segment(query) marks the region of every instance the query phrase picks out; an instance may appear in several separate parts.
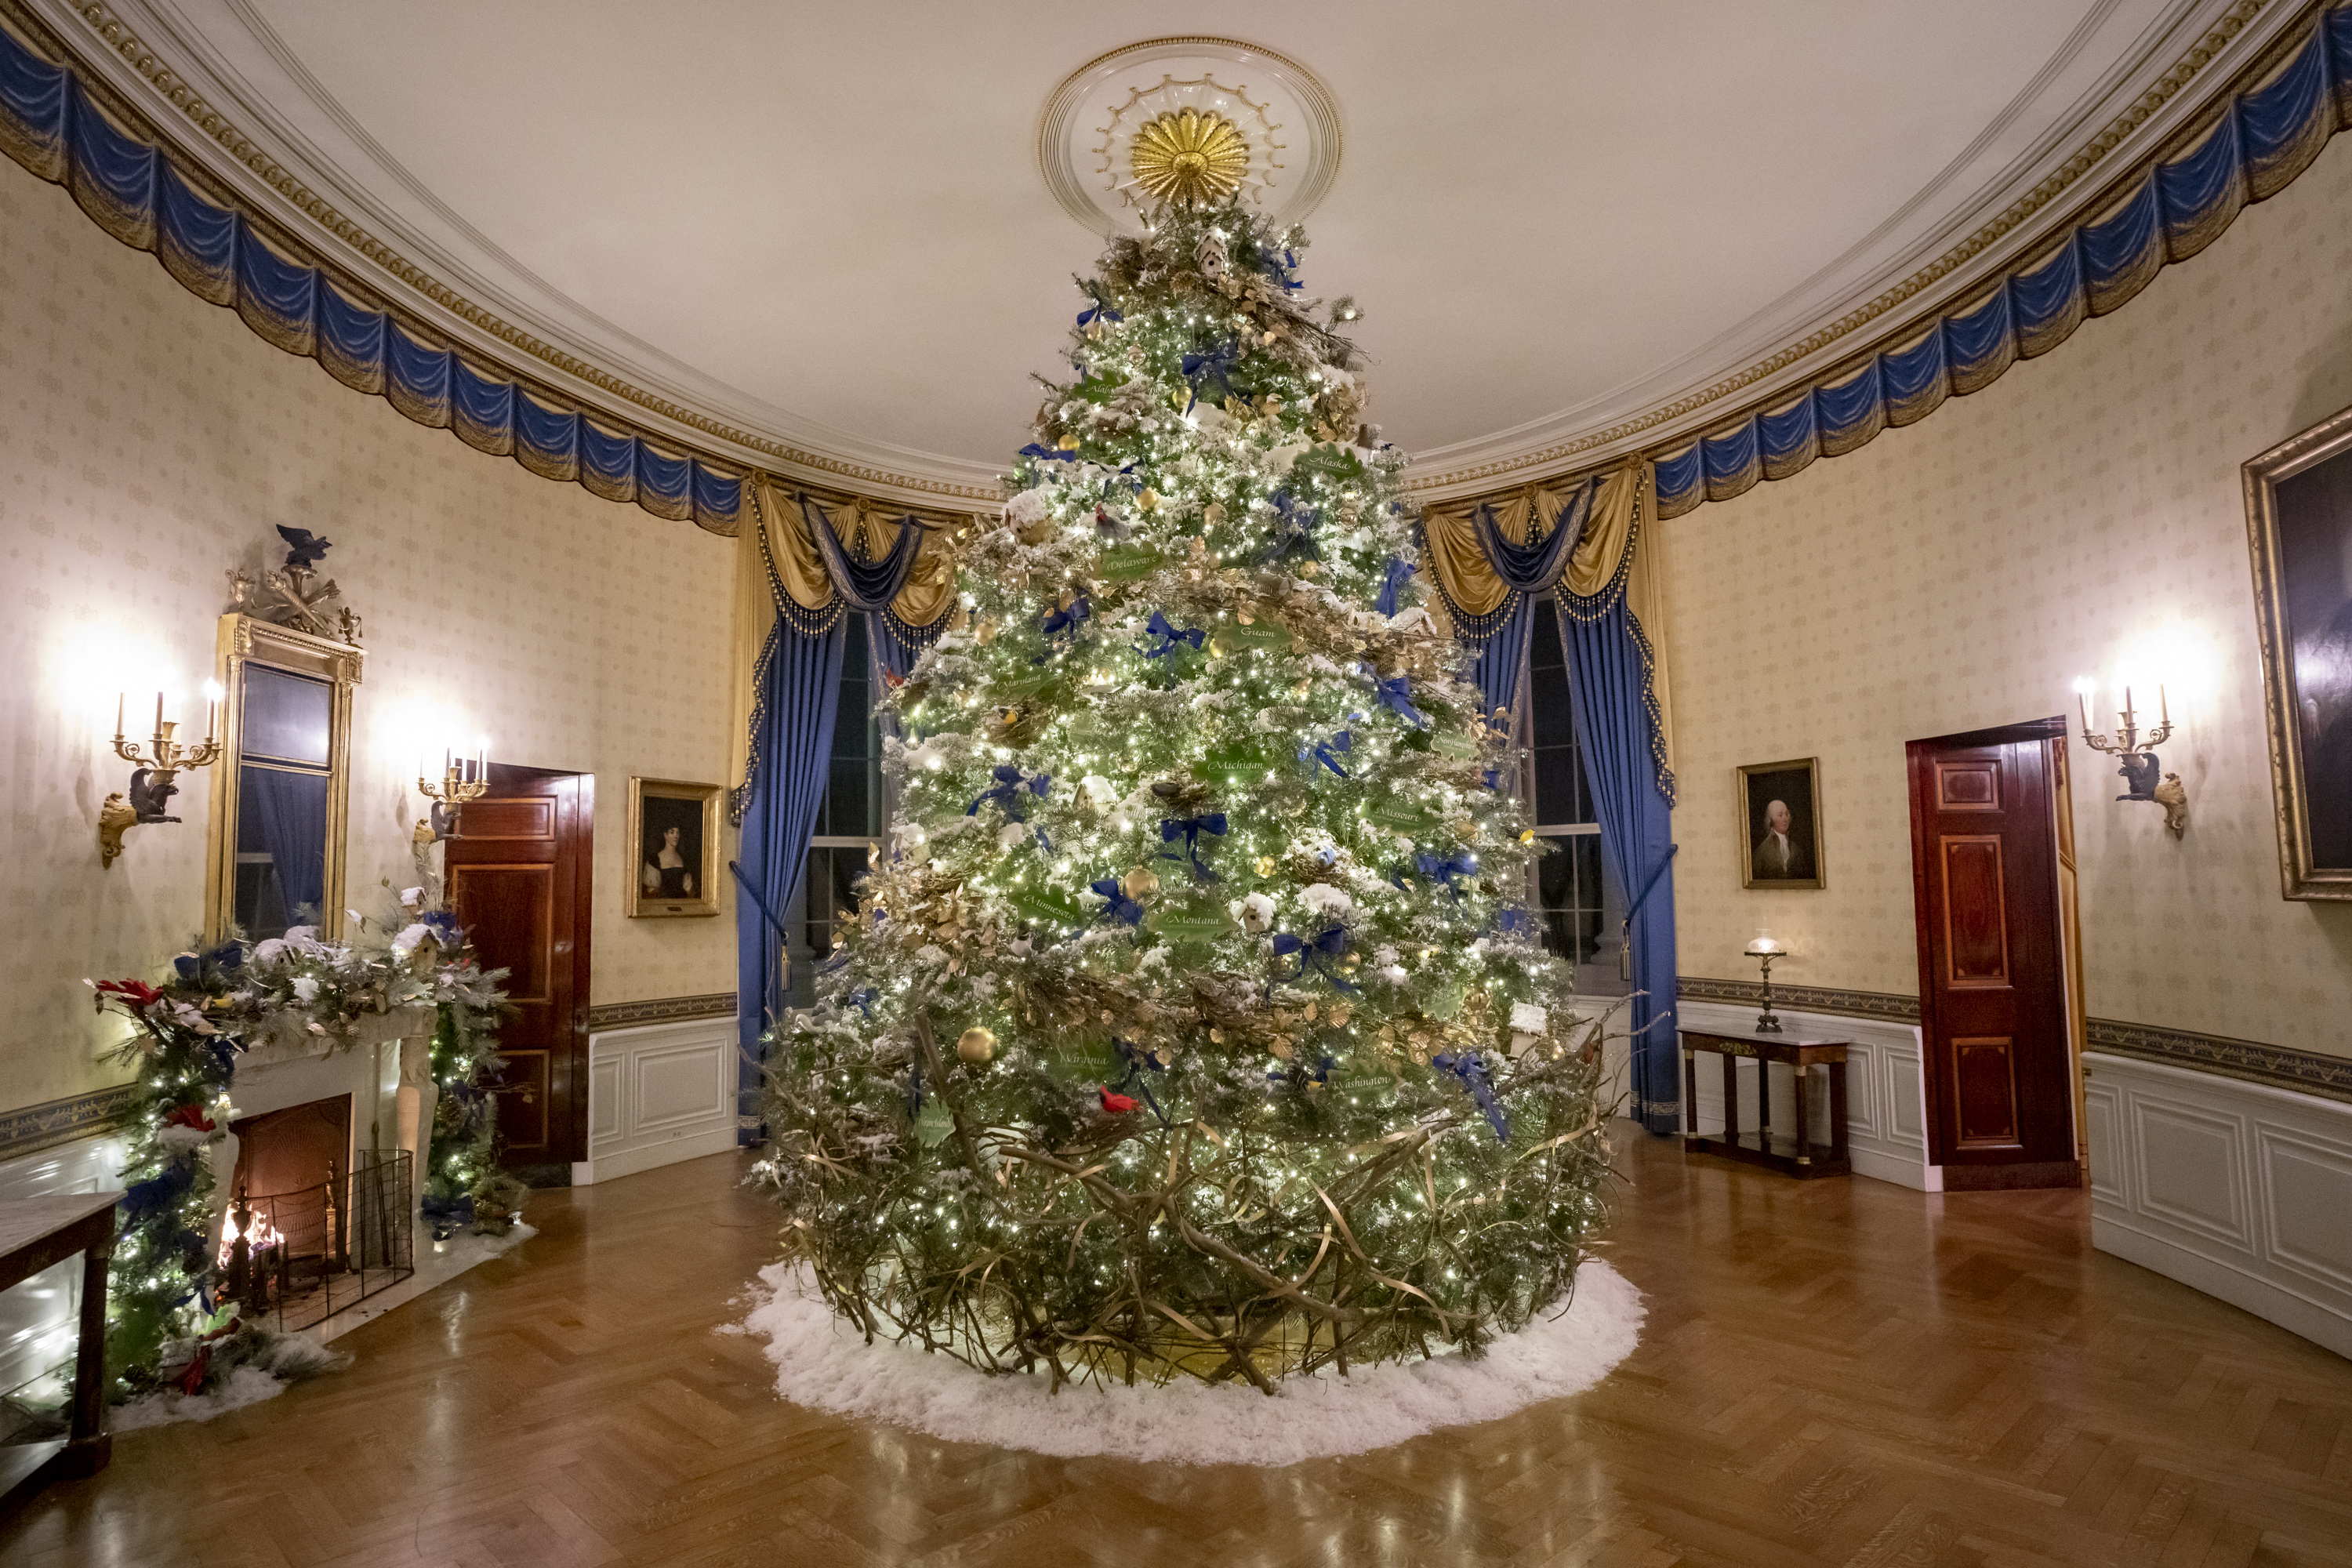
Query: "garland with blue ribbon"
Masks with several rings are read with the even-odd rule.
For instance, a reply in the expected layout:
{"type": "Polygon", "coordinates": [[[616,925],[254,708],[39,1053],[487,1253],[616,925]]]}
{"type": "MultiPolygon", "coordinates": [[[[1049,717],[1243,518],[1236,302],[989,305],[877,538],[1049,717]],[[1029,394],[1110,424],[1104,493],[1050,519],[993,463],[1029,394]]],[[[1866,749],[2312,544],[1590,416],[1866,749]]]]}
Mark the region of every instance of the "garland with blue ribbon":
{"type": "Polygon", "coordinates": [[[1336,966],[1349,944],[1346,926],[1335,923],[1327,927],[1312,940],[1289,933],[1276,933],[1272,940],[1273,954],[1278,958],[1297,954],[1300,965],[1294,974],[1276,977],[1287,984],[1303,980],[1310,970],[1319,972],[1335,990],[1351,994],[1360,989],[1339,973],[1336,966]]]}
{"type": "Polygon", "coordinates": [[[983,805],[995,802],[1003,805],[1008,821],[1026,822],[1024,794],[1041,798],[1048,795],[1053,775],[1044,772],[1024,777],[1019,766],[1001,763],[992,769],[992,777],[996,782],[969,804],[966,816],[975,816],[983,805]]]}
{"type": "Polygon", "coordinates": [[[1227,833],[1228,822],[1225,813],[1215,812],[1182,818],[1162,819],[1160,826],[1163,845],[1181,837],[1185,842],[1185,853],[1181,856],[1172,851],[1163,851],[1160,858],[1171,859],[1189,858],[1195,882],[1215,882],[1221,879],[1218,873],[1201,860],[1198,854],[1198,838],[1202,832],[1221,837],[1227,833]]]}
{"type": "Polygon", "coordinates": [[[1374,611],[1384,617],[1394,616],[1398,612],[1398,599],[1400,592],[1418,572],[1419,568],[1392,556],[1386,563],[1381,581],[1374,600],[1374,611]]]}
{"type": "Polygon", "coordinates": [[[1223,397],[1234,395],[1229,378],[1243,353],[1238,336],[1234,336],[1205,351],[1183,354],[1181,363],[1181,374],[1191,384],[1191,398],[1185,410],[1188,414],[1197,405],[1202,392],[1213,384],[1223,397]]]}
{"type": "Polygon", "coordinates": [[[1205,633],[1199,627],[1178,627],[1169,621],[1162,611],[1154,610],[1145,630],[1146,637],[1161,639],[1157,647],[1137,647],[1147,660],[1156,660],[1176,652],[1180,647],[1188,645],[1197,652],[1204,644],[1205,633]]]}
{"type": "Polygon", "coordinates": [[[1100,913],[1132,927],[1139,924],[1145,914],[1142,905],[1127,895],[1119,879],[1116,877],[1107,877],[1089,883],[1090,889],[1107,900],[1106,907],[1100,913]]]}
{"type": "Polygon", "coordinates": [[[1475,1050],[1458,1053],[1441,1053],[1432,1058],[1432,1065],[1451,1074],[1460,1080],[1474,1103],[1485,1115],[1499,1141],[1507,1143],[1509,1136],[1507,1118],[1495,1093],[1487,1068],[1481,1056],[1475,1050]]]}
{"type": "Polygon", "coordinates": [[[1339,731],[1326,741],[1320,741],[1298,751],[1297,759],[1311,773],[1314,763],[1318,762],[1340,778],[1350,777],[1349,773],[1336,759],[1334,752],[1350,752],[1352,748],[1351,731],[1339,731]]]}

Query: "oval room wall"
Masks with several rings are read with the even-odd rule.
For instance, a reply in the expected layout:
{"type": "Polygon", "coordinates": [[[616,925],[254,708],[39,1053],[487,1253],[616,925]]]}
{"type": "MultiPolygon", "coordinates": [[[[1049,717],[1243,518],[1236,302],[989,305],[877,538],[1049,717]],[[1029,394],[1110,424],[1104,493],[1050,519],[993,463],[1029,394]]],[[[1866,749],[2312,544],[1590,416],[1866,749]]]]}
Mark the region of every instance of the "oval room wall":
{"type": "Polygon", "coordinates": [[[308,527],[336,543],[329,565],[364,622],[368,660],[356,701],[347,904],[373,916],[392,886],[408,885],[417,748],[452,727],[489,735],[494,760],[597,774],[592,1009],[607,1017],[670,997],[731,1004],[735,962],[731,887],[715,921],[624,920],[627,780],[633,774],[722,782],[728,763],[730,619],[735,542],[486,460],[277,350],[90,223],[63,189],[12,173],[0,182],[0,524],[11,591],[0,734],[10,765],[10,853],[0,873],[0,930],[17,975],[0,1064],[0,1144],[16,1142],[26,1108],[84,1120],[105,1110],[84,1097],[122,1078],[96,1055],[118,1032],[93,1015],[81,978],[144,973],[184,946],[201,923],[208,777],[182,776],[181,826],[138,827],[112,868],[100,869],[96,836],[98,803],[128,776],[109,746],[117,687],[138,698],[165,674],[184,698],[207,675],[229,568],[257,564],[277,522],[308,527]]]}
{"type": "Polygon", "coordinates": [[[2163,754],[2187,784],[2193,819],[2176,841],[2155,807],[2118,803],[2114,766],[2072,740],[2086,1009],[2091,1016],[2352,1059],[2352,907],[2282,900],[2240,464],[2352,401],[2352,279],[2340,262],[2352,230],[2352,152],[2332,144],[2294,186],[2252,210],[2196,261],[2164,271],[2128,309],[2088,323],[2062,349],[1861,450],[1660,526],[1676,702],[1678,947],[1685,975],[1752,982],[1741,948],[1760,925],[1790,945],[1777,984],[1916,997],[1917,979],[1904,742],[2061,713],[2074,719],[2075,677],[2109,672],[2129,648],[2168,627],[2184,628],[2211,663],[2202,681],[2169,689],[2178,731],[2163,754]],[[1732,788],[1738,764],[1819,755],[1828,879],[1823,890],[1742,890],[1732,788]]]}

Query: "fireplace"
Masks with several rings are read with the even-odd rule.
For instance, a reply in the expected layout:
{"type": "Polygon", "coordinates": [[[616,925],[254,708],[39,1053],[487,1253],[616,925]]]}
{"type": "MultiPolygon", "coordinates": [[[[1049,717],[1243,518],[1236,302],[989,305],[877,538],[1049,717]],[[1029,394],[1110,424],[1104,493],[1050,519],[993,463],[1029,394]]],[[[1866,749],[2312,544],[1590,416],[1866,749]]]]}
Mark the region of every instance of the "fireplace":
{"type": "Polygon", "coordinates": [[[414,1175],[409,1152],[354,1148],[352,1096],[345,1093],[237,1119],[229,1125],[238,1142],[216,1260],[223,1297],[238,1302],[244,1316],[288,1331],[310,1327],[414,1273],[414,1175]]]}

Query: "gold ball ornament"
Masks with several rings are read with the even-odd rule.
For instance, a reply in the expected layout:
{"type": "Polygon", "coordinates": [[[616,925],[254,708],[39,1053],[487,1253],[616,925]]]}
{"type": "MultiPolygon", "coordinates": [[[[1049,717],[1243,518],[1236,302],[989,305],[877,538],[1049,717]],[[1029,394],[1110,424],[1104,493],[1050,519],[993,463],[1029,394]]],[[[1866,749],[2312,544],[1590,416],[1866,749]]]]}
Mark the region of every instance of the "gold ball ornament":
{"type": "Polygon", "coordinates": [[[1147,513],[1156,512],[1162,498],[1153,489],[1148,487],[1140,491],[1137,499],[1139,510],[1147,513]]]}
{"type": "Polygon", "coordinates": [[[1140,903],[1160,891],[1160,882],[1155,871],[1148,868],[1139,866],[1131,869],[1123,877],[1121,886],[1128,898],[1140,903]]]}
{"type": "Polygon", "coordinates": [[[975,1026],[963,1031],[956,1044],[957,1054],[964,1061],[974,1063],[988,1062],[992,1057],[997,1038],[992,1032],[983,1027],[975,1026]]]}

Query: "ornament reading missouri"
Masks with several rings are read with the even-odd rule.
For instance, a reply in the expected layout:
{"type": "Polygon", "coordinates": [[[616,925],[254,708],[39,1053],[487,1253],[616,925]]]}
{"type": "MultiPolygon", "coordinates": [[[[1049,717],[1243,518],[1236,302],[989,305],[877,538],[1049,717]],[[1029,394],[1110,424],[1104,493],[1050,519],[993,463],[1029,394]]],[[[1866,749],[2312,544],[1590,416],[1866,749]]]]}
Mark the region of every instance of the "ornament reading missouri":
{"type": "Polygon", "coordinates": [[[1130,143],[1129,161],[1136,180],[1154,199],[1174,205],[1197,206],[1229,196],[1239,188],[1250,164],[1249,143],[1235,126],[1222,115],[1188,109],[1157,116],[1139,128],[1130,143]]]}

